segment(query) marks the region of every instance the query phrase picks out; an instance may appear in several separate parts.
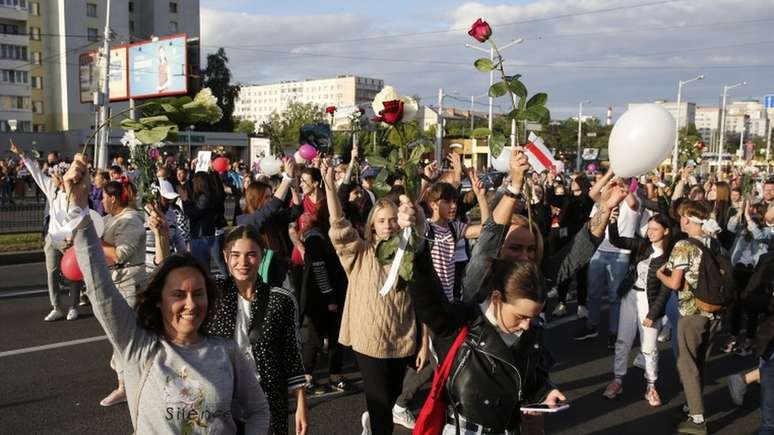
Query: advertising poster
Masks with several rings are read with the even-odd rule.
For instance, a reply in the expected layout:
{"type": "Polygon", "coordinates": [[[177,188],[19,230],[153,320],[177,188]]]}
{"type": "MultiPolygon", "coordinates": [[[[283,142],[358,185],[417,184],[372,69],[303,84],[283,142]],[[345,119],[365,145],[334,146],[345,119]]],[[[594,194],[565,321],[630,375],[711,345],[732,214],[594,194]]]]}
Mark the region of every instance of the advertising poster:
{"type": "MultiPolygon", "coordinates": [[[[92,103],[94,93],[102,88],[102,74],[97,50],[92,52],[84,53],[79,56],[79,65],[80,99],[81,103],[92,103]]],[[[111,48],[110,63],[110,78],[109,83],[110,101],[121,101],[129,98],[127,73],[128,63],[128,54],[127,46],[117,46],[111,48]]]]}
{"type": "Polygon", "coordinates": [[[177,95],[187,93],[186,35],[175,35],[155,40],[129,45],[129,87],[130,97],[136,99],[177,95]]]}

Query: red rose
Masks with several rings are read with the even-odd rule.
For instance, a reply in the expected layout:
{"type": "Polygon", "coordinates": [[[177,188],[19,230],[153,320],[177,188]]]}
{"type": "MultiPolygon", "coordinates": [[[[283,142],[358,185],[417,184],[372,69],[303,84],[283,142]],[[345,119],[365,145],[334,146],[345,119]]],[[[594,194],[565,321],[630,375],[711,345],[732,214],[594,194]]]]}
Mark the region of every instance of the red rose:
{"type": "Polygon", "coordinates": [[[334,114],[335,110],[336,112],[336,107],[334,106],[328,106],[327,108],[326,106],[325,112],[329,114],[334,114]]]}
{"type": "Polygon", "coordinates": [[[388,124],[393,125],[401,120],[403,115],[404,105],[403,101],[399,100],[392,100],[383,102],[384,109],[378,113],[380,116],[372,118],[375,122],[383,122],[388,124]]]}
{"type": "Polygon", "coordinates": [[[482,43],[487,41],[490,37],[492,33],[492,29],[488,23],[479,18],[471,27],[468,34],[479,42],[482,43]]]}

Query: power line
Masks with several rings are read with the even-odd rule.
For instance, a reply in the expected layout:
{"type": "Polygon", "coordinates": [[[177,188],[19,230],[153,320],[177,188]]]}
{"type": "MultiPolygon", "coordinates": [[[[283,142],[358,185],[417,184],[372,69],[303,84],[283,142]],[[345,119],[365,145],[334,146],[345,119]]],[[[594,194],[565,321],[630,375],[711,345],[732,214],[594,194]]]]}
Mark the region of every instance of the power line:
{"type": "MultiPolygon", "coordinates": [[[[288,46],[299,45],[317,45],[345,43],[408,37],[412,37],[436,34],[452,33],[460,31],[467,31],[468,27],[464,28],[460,27],[444,30],[401,33],[367,37],[322,41],[316,41],[258,44],[244,47],[288,46]]],[[[497,26],[502,27],[541,22],[604,13],[659,5],[684,1],[685,0],[662,0],[651,2],[638,4],[597,9],[593,10],[574,13],[562,14],[544,17],[528,19],[505,23],[498,23],[497,26]]]]}

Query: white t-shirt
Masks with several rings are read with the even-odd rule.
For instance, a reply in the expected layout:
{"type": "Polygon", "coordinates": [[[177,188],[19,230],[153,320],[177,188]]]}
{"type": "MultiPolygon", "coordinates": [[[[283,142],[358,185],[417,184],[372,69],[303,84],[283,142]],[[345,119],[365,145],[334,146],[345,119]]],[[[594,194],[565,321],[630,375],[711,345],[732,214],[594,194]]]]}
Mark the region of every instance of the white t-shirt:
{"type": "MultiPolygon", "coordinates": [[[[630,208],[625,200],[619,206],[618,228],[619,234],[624,237],[633,238],[638,228],[640,213],[630,208]]],[[[617,248],[610,243],[608,230],[606,228],[605,238],[598,248],[599,251],[604,252],[626,254],[631,254],[630,250],[617,248]]],[[[596,212],[598,208],[596,204],[592,209],[590,216],[593,216],[596,212]]]]}
{"type": "Polygon", "coordinates": [[[249,338],[249,331],[251,320],[251,302],[240,295],[238,295],[238,308],[236,318],[236,323],[234,335],[234,339],[241,351],[247,356],[249,360],[254,362],[251,345],[249,338]]]}
{"type": "Polygon", "coordinates": [[[635,282],[634,287],[645,290],[647,290],[647,280],[648,272],[652,259],[663,255],[663,250],[659,248],[654,247],[654,252],[647,258],[641,261],[637,265],[637,277],[635,282]]]}

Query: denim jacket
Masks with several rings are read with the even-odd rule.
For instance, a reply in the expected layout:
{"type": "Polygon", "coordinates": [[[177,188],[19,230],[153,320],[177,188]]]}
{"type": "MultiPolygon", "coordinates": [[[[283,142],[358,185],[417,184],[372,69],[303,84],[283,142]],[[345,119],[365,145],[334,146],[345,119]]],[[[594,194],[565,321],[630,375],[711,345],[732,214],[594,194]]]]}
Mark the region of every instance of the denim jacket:
{"type": "Polygon", "coordinates": [[[759,227],[753,223],[748,223],[747,228],[750,233],[751,237],[747,237],[742,233],[743,227],[739,217],[736,215],[730,218],[728,224],[727,229],[736,235],[731,251],[731,264],[735,265],[741,261],[743,253],[748,249],[752,254],[752,258],[754,262],[751,266],[757,265],[760,256],[768,252],[768,245],[774,234],[771,227],[759,227]]]}

